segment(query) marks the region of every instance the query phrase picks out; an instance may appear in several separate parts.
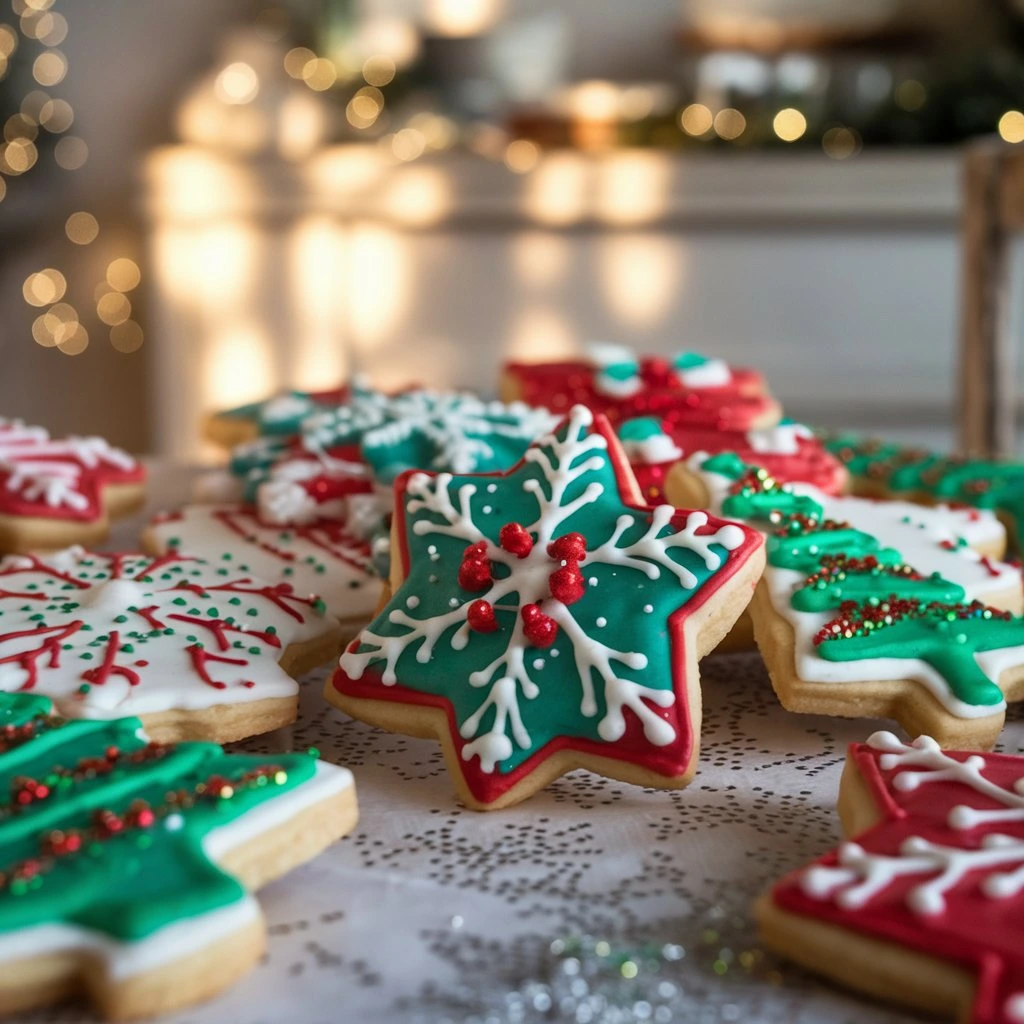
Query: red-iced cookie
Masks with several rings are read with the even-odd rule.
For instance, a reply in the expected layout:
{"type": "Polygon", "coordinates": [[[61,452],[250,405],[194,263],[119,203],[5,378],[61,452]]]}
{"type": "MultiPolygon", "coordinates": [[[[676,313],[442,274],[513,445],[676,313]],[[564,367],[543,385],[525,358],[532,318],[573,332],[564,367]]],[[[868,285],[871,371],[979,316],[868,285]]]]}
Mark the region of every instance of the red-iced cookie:
{"type": "Polygon", "coordinates": [[[646,500],[664,501],[664,480],[669,471],[681,458],[689,458],[700,452],[713,455],[723,452],[734,452],[745,462],[760,466],[782,483],[808,483],[827,495],[841,495],[846,487],[848,474],[841,462],[827,451],[807,427],[786,419],[771,427],[747,431],[719,430],[668,425],[656,417],[637,417],[618,424],[617,431],[646,500]]]}
{"type": "Polygon", "coordinates": [[[97,437],[51,438],[46,430],[17,421],[0,419],[0,552],[17,552],[32,549],[55,549],[79,542],[90,543],[101,540],[108,534],[110,518],[132,512],[140,506],[144,497],[145,470],[134,458],[97,437]]]}
{"type": "Polygon", "coordinates": [[[624,346],[592,345],[582,360],[529,364],[509,362],[502,371],[501,396],[506,401],[518,400],[562,413],[574,404],[583,404],[615,423],[632,417],[658,415],[673,427],[701,427],[715,429],[747,430],[776,424],[781,414],[777,403],[767,394],[762,377],[754,370],[733,368],[722,361],[686,352],[673,357],[637,357],[624,346]]]}
{"type": "Polygon", "coordinates": [[[839,795],[839,814],[848,840],[811,866],[788,876],[758,903],[758,919],[767,944],[804,965],[868,994],[974,1024],[1020,1024],[1024,1019],[1024,757],[942,751],[934,740],[922,736],[909,745],[882,731],[849,751],[839,795]]]}

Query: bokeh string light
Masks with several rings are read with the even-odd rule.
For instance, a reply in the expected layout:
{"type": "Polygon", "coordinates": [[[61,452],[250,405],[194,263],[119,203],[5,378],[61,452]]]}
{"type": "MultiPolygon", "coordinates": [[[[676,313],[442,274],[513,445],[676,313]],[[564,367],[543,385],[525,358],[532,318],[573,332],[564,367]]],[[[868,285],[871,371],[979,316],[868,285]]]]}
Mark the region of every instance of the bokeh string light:
{"type": "MultiPolygon", "coordinates": [[[[70,102],[47,91],[64,84],[70,70],[66,54],[58,48],[68,37],[69,22],[54,0],[10,0],[16,24],[0,21],[0,79],[4,78],[16,61],[31,71],[32,88],[18,99],[14,110],[0,112],[3,128],[0,144],[0,203],[11,194],[8,179],[22,179],[39,167],[52,146],[52,161],[62,170],[72,172],[84,167],[90,154],[85,138],[68,133],[75,121],[75,112],[70,102]]],[[[42,310],[34,319],[30,333],[37,344],[71,356],[83,353],[90,344],[89,330],[69,295],[69,279],[58,268],[48,267],[28,274],[23,284],[23,298],[29,306],[42,310]]],[[[138,287],[142,278],[138,265],[126,256],[105,261],[103,280],[92,290],[98,328],[109,328],[109,343],[115,351],[126,354],[137,351],[144,342],[143,330],[133,315],[133,301],[126,295],[138,287]]],[[[245,103],[254,98],[259,84],[252,68],[242,63],[226,67],[216,83],[226,102],[245,103]]],[[[78,210],[67,215],[62,227],[68,243],[76,247],[89,247],[101,234],[100,222],[91,211],[78,210]]]]}

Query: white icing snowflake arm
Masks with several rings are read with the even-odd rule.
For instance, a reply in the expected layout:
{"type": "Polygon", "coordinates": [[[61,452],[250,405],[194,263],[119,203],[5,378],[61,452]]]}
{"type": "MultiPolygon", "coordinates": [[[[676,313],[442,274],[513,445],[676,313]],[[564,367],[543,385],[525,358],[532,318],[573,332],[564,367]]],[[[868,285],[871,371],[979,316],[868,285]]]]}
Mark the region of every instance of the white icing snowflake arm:
{"type": "Polygon", "coordinates": [[[671,558],[668,552],[677,548],[693,551],[701,557],[708,569],[715,570],[721,566],[723,559],[711,548],[715,543],[731,551],[743,544],[744,534],[741,528],[733,524],[725,524],[712,534],[698,536],[696,531],[708,524],[708,515],[701,511],[690,512],[684,529],[663,537],[659,536],[678,512],[673,506],[661,505],[654,508],[649,527],[642,537],[622,547],[617,544],[628,528],[636,524],[636,517],[627,514],[619,517],[612,535],[607,542],[587,554],[582,565],[600,563],[642,570],[650,579],[659,579],[662,567],[673,573],[685,589],[692,589],[698,585],[698,578],[685,567],[671,558]]]}
{"type": "Polygon", "coordinates": [[[433,513],[442,517],[444,523],[440,524],[424,519],[413,523],[413,530],[419,537],[432,532],[465,540],[471,544],[486,539],[473,521],[470,502],[477,489],[473,484],[463,484],[458,491],[458,509],[453,505],[449,491],[452,474],[442,473],[432,478],[424,474],[415,474],[408,480],[407,493],[412,496],[406,508],[410,515],[423,511],[433,513]]]}
{"type": "Polygon", "coordinates": [[[1024,820],[1024,778],[1018,779],[1011,791],[985,778],[982,773],[987,763],[982,755],[973,755],[961,761],[947,755],[931,737],[921,736],[908,745],[888,731],[878,731],[867,740],[869,746],[882,752],[878,765],[885,771],[904,769],[893,777],[893,787],[907,793],[926,783],[948,781],[960,783],[1003,805],[1005,809],[981,809],[963,805],[955,806],[948,815],[947,824],[954,829],[967,830],[982,824],[1024,820]]]}
{"type": "Polygon", "coordinates": [[[806,895],[819,899],[832,899],[845,910],[860,909],[899,878],[922,874],[935,874],[932,878],[910,889],[906,895],[906,903],[911,910],[920,915],[940,915],[946,908],[946,894],[960,883],[967,874],[976,871],[992,871],[979,883],[983,894],[994,899],[1005,898],[1016,894],[1024,884],[1024,870],[1006,873],[990,869],[1024,861],[1024,842],[1009,836],[996,834],[985,837],[980,848],[968,849],[937,844],[919,837],[910,837],[901,844],[898,855],[868,853],[858,843],[846,843],[839,850],[838,867],[814,866],[804,873],[800,884],[806,895]]]}

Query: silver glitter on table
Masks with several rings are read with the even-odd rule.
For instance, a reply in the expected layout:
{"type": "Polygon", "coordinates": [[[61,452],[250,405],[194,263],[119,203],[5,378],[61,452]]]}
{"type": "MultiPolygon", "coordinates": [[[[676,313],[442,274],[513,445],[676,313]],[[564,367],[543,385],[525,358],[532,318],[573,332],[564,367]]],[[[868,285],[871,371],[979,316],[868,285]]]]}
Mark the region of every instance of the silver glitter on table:
{"type": "MultiPolygon", "coordinates": [[[[524,804],[504,812],[476,813],[456,805],[437,743],[390,735],[348,719],[322,702],[323,671],[305,679],[300,721],[293,730],[237,745],[255,752],[316,745],[326,759],[348,765],[355,773],[362,816],[358,830],[314,861],[263,890],[260,899],[269,924],[269,952],[263,964],[215,1002],[169,1019],[197,1024],[385,1022],[391,1024],[566,1022],[581,1024],[757,1022],[761,1024],[878,1024],[918,1019],[828,986],[758,948],[750,916],[751,900],[774,879],[834,845],[838,837],[834,802],[846,746],[869,735],[879,723],[792,715],[779,708],[757,656],[710,658],[703,666],[705,713],[699,774],[688,790],[661,794],[575,772],[524,804]]],[[[1012,711],[1002,747],[1018,753],[1024,745],[1024,720],[1012,711]]],[[[74,1007],[27,1018],[37,1022],[87,1020],[74,1007]]],[[[157,497],[185,496],[182,480],[161,474],[157,497]]],[[[137,522],[119,529],[116,546],[131,546],[137,522]]]]}

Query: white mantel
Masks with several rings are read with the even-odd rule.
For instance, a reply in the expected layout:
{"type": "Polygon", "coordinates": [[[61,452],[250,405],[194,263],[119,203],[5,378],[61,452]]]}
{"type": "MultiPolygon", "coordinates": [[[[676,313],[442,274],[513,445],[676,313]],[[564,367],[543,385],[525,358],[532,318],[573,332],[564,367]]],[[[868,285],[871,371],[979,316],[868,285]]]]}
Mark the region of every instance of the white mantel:
{"type": "Polygon", "coordinates": [[[328,386],[355,365],[390,385],[410,380],[491,388],[503,356],[557,354],[591,338],[618,339],[648,350],[703,349],[761,366],[795,413],[831,421],[941,420],[950,404],[957,315],[958,162],[955,153],[890,153],[838,162],[811,154],[678,155],[638,150],[599,156],[554,151],[525,176],[470,154],[451,154],[399,165],[374,147],[346,146],[323,151],[305,166],[245,164],[180,146],[155,152],[146,167],[146,187],[155,298],[153,342],[159,450],[187,457],[197,453],[194,425],[204,407],[250,399],[275,386],[328,386]]]}

